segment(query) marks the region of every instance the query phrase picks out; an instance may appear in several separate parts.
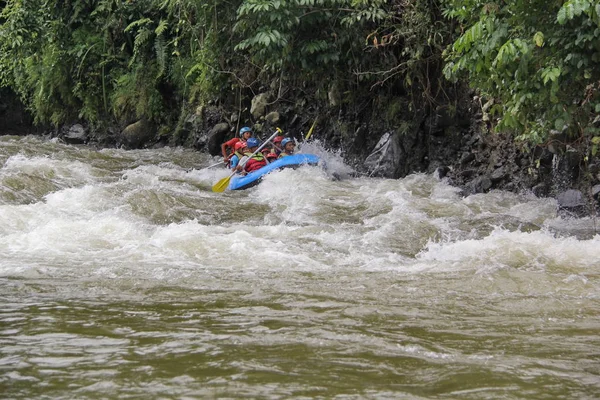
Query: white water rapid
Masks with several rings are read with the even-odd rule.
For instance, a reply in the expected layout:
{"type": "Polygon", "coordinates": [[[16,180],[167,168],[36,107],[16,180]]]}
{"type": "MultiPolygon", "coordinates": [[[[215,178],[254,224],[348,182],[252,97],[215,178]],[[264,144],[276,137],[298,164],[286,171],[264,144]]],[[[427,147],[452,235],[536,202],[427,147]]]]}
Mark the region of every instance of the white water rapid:
{"type": "Polygon", "coordinates": [[[565,220],[557,217],[555,200],[499,191],[462,198],[457,189],[429,175],[417,174],[398,180],[348,177],[350,170],[337,155],[328,154],[315,144],[303,147],[305,152],[318,152],[326,161],[329,170],[309,166],[271,173],[257,186],[244,191],[212,193],[211,186],[229,173],[223,168],[204,168],[219,160],[191,150],[169,148],[131,151],[77,147],[33,137],[0,136],[0,389],[3,398],[247,398],[558,399],[594,399],[600,397],[600,239],[594,219],[565,220]],[[332,172],[346,179],[332,180],[332,172]]]}

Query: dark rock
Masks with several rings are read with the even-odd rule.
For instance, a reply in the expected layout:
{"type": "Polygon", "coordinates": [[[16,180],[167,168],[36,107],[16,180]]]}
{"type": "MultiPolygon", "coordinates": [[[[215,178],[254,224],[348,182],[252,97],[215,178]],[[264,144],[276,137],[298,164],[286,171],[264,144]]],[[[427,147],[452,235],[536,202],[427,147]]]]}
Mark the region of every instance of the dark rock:
{"type": "Polygon", "coordinates": [[[521,168],[526,166],[529,165],[529,160],[525,157],[518,157],[516,161],[516,164],[521,168]]]}
{"type": "Polygon", "coordinates": [[[476,135],[474,135],[468,140],[467,145],[471,147],[475,145],[481,140],[481,136],[478,134],[476,135]]]}
{"type": "Polygon", "coordinates": [[[580,190],[576,190],[570,189],[561,193],[557,195],[557,200],[560,207],[567,208],[579,207],[580,206],[585,205],[584,197],[580,190]]]}
{"type": "Polygon", "coordinates": [[[214,125],[212,129],[208,132],[206,141],[208,150],[211,155],[217,155],[221,154],[221,144],[230,138],[226,137],[230,130],[229,123],[224,122],[214,125]]]}
{"type": "Polygon", "coordinates": [[[578,151],[570,150],[561,156],[557,155],[553,156],[557,159],[553,162],[552,178],[553,190],[555,193],[559,193],[572,186],[572,183],[578,180],[580,171],[581,155],[578,151]]]}
{"type": "Polygon", "coordinates": [[[460,163],[462,165],[463,165],[467,164],[472,161],[476,159],[475,154],[471,153],[465,153],[461,156],[460,163]]]}
{"type": "Polygon", "coordinates": [[[469,182],[465,186],[465,192],[469,194],[486,193],[492,186],[492,182],[490,178],[486,176],[479,176],[469,182]]]}
{"type": "Polygon", "coordinates": [[[591,188],[591,193],[594,199],[600,201],[600,184],[598,185],[596,185],[591,188]]]}
{"type": "Polygon", "coordinates": [[[473,169],[467,169],[462,171],[461,171],[459,175],[464,178],[470,178],[476,175],[477,174],[477,170],[473,169]]]}
{"type": "Polygon", "coordinates": [[[127,148],[134,149],[140,148],[147,145],[151,142],[155,141],[156,133],[156,127],[146,119],[143,119],[129,125],[121,132],[121,136],[123,143],[127,148]]]}
{"type": "Polygon", "coordinates": [[[368,170],[370,176],[378,176],[392,178],[395,170],[397,169],[397,165],[401,151],[395,134],[391,132],[386,132],[381,138],[369,156],[364,160],[364,165],[368,170]]]}
{"type": "Polygon", "coordinates": [[[75,144],[85,144],[88,140],[88,135],[86,129],[80,124],[75,124],[70,126],[63,129],[59,135],[66,143],[75,144]]]}
{"type": "Polygon", "coordinates": [[[577,190],[570,189],[565,191],[558,194],[556,198],[558,203],[559,214],[563,216],[570,216],[581,217],[585,215],[587,210],[586,203],[583,195],[581,191],[577,190]]]}
{"type": "Polygon", "coordinates": [[[450,170],[450,168],[446,166],[437,167],[433,174],[435,178],[440,179],[440,180],[446,176],[450,170]]]}
{"type": "Polygon", "coordinates": [[[490,176],[490,180],[494,183],[496,183],[500,181],[505,178],[507,174],[505,169],[504,167],[500,167],[493,171],[491,175],[490,176]]]}
{"type": "Polygon", "coordinates": [[[548,197],[549,195],[550,189],[548,185],[544,183],[539,183],[532,188],[532,193],[536,196],[541,198],[542,197],[548,197]]]}
{"type": "Polygon", "coordinates": [[[503,189],[503,190],[512,192],[516,192],[516,187],[515,183],[511,182],[510,182],[504,186],[503,189]]]}

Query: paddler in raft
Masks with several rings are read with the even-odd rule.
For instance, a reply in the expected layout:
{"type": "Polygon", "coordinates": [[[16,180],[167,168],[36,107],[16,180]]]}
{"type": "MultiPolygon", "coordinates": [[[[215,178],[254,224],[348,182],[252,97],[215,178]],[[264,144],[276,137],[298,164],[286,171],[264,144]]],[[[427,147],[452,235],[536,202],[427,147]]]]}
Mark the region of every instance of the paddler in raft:
{"type": "Polygon", "coordinates": [[[246,126],[241,128],[239,132],[240,137],[235,137],[225,142],[221,145],[221,149],[224,162],[228,166],[231,158],[235,152],[235,145],[240,142],[246,142],[249,138],[253,136],[252,129],[246,126]]]}
{"type": "Polygon", "coordinates": [[[261,151],[267,160],[267,164],[268,164],[274,161],[278,158],[278,154],[276,152],[276,146],[271,142],[270,142],[265,145],[261,151]]]}
{"type": "Polygon", "coordinates": [[[260,141],[256,138],[252,137],[246,141],[246,146],[247,146],[245,155],[239,160],[238,164],[235,169],[235,170],[243,175],[252,172],[261,168],[267,164],[267,160],[263,154],[264,153],[258,152],[254,154],[260,145],[260,141]]]}
{"type": "Polygon", "coordinates": [[[279,154],[279,158],[284,158],[282,157],[293,155],[295,150],[295,142],[290,138],[286,138],[281,141],[281,145],[283,149],[280,155],[279,154]]]}
{"type": "Polygon", "coordinates": [[[231,169],[235,169],[239,163],[240,159],[242,159],[247,151],[247,146],[245,141],[240,141],[234,144],[234,152],[229,161],[229,168],[231,169]]]}
{"type": "Polygon", "coordinates": [[[274,138],[272,142],[273,144],[273,150],[277,157],[281,154],[282,150],[283,150],[281,144],[282,141],[285,137],[281,135],[279,135],[274,138]]]}

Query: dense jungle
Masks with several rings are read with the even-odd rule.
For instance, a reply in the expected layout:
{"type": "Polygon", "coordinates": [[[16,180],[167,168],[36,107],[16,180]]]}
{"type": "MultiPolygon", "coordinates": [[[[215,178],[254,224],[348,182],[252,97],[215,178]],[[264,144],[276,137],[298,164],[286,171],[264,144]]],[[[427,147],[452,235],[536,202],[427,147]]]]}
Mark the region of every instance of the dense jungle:
{"type": "Polygon", "coordinates": [[[218,155],[220,143],[247,125],[263,136],[278,126],[301,142],[312,126],[311,138],[340,153],[362,175],[398,178],[416,172],[435,173],[461,188],[465,195],[497,189],[556,197],[560,208],[576,215],[595,214],[600,190],[600,165],[597,154],[600,143],[600,2],[587,0],[528,1],[432,0],[239,0],[224,1],[170,0],[0,0],[0,133],[37,133],[71,142],[132,149],[166,146],[185,146],[218,155]]]}

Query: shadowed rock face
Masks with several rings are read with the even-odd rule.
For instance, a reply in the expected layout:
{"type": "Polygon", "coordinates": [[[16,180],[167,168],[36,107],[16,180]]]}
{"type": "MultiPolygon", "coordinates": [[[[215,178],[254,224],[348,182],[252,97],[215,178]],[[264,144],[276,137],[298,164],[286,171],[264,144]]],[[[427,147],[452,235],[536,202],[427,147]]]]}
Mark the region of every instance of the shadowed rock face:
{"type": "Polygon", "coordinates": [[[11,91],[3,87],[0,91],[0,134],[11,134],[22,135],[40,133],[43,128],[37,128],[33,126],[33,120],[15,94],[11,91]]]}

